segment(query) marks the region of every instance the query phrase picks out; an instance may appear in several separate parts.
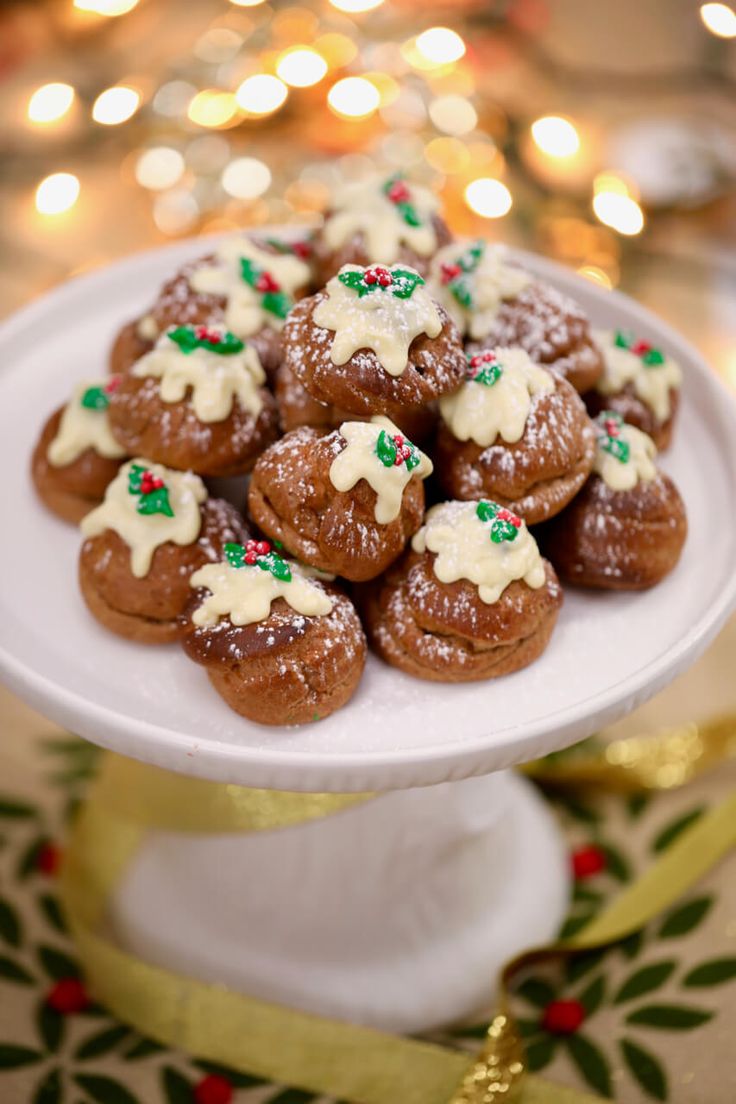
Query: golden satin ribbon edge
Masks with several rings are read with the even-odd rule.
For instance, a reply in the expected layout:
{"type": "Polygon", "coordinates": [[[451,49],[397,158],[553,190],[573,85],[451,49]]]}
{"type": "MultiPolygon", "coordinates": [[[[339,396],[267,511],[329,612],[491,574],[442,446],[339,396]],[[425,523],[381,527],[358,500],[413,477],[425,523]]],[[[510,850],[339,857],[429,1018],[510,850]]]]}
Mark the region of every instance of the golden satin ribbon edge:
{"type": "Polygon", "coordinates": [[[522,953],[505,967],[501,981],[500,1012],[492,1022],[485,1046],[476,1059],[449,1048],[321,1018],[235,993],[152,966],[119,948],[104,931],[106,902],[149,828],[189,831],[259,831],[294,824],[337,812],[372,795],[277,794],[185,778],[110,755],[88,803],[74,828],[60,885],[71,929],[93,991],[118,1017],[164,1043],[262,1078],[362,1104],[489,1104],[512,1098],[520,1104],[593,1104],[595,1097],[523,1073],[523,1054],[512,1022],[505,1012],[506,988],[512,976],[525,965],[618,941],[672,903],[736,843],[736,796],[708,813],[683,833],[653,867],[571,940],[522,953]],[[284,818],[279,816],[282,797],[284,818]]]}

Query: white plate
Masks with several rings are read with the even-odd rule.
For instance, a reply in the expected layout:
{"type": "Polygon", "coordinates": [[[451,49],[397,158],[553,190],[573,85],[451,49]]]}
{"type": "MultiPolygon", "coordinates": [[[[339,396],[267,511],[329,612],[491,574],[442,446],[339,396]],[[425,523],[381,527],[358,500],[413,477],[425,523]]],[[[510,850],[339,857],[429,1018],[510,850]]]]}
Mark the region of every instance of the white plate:
{"type": "Polygon", "coordinates": [[[681,488],[688,509],[690,534],[679,566],[660,586],[641,594],[568,592],[557,627],[546,653],[532,667],[501,680],[467,685],[432,684],[414,680],[370,658],[358,692],[345,709],[317,724],[290,729],[259,727],[233,714],[210,687],[203,669],[188,661],[176,646],[144,649],[105,632],[87,613],[76,586],[77,531],[48,514],[35,499],[28,472],[31,451],[42,422],[78,379],[104,373],[109,342],[119,325],[146,307],[160,284],[182,261],[203,252],[201,239],[139,255],[64,285],[13,317],[0,330],[0,469],[3,474],[3,538],[0,542],[0,674],[13,690],[51,718],[94,742],[163,767],[216,780],[281,789],[346,791],[411,787],[493,771],[568,745],[638,705],[691,663],[705,648],[736,603],[736,416],[731,398],[697,353],[665,324],[621,294],[606,292],[549,262],[523,255],[525,264],[580,300],[597,325],[630,328],[675,356],[685,369],[684,397],[675,446],[662,463],[681,488]]]}

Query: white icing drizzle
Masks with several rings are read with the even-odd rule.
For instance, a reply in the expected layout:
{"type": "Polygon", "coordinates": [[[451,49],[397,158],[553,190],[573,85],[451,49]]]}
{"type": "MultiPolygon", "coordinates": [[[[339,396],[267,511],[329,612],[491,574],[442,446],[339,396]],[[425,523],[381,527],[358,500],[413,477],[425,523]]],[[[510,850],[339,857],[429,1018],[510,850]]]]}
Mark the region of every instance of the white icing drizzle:
{"type": "Polygon", "coordinates": [[[339,249],[359,234],[363,235],[369,261],[390,264],[397,260],[402,244],[420,256],[430,256],[437,247],[437,238],[432,217],[439,209],[440,204],[437,196],[423,187],[406,183],[410,201],[420,219],[420,226],[410,226],[404,219],[398,206],[390,200],[384,190],[386,177],[374,177],[369,180],[344,186],[339,195],[333,197],[331,213],[327,217],[323,231],[324,241],[330,250],[339,249]]]}
{"type": "MultiPolygon", "coordinates": [[[[347,287],[335,276],[326,285],[327,296],[318,303],[312,315],[316,325],[334,331],[335,336],[331,348],[331,358],[334,364],[341,365],[347,362],[358,349],[367,348],[375,352],[383,368],[393,377],[401,376],[407,366],[409,348],[414,339],[424,332],[431,338],[437,337],[443,328],[436,306],[423,286],[417,284],[410,298],[402,299],[393,295],[389,287],[360,297],[357,292],[347,287]]],[[[360,266],[345,265],[339,272],[364,272],[360,266]]],[[[415,272],[402,266],[404,271],[415,272]]]]}
{"type": "Polygon", "coordinates": [[[159,335],[159,330],[157,324],[153,315],[149,313],[140,318],[136,326],[137,335],[142,339],[148,341],[155,341],[159,335]]]}
{"type": "Polygon", "coordinates": [[[339,433],[347,442],[347,447],[336,456],[331,465],[329,475],[332,484],[338,491],[345,492],[353,488],[361,479],[365,479],[376,494],[375,519],[379,524],[387,524],[399,517],[404,489],[414,475],[424,480],[432,471],[434,466],[429,458],[417,448],[420,463],[410,471],[405,463],[388,467],[383,464],[375,451],[381,431],[385,431],[392,437],[398,435],[406,440],[401,431],[387,418],[375,415],[370,422],[344,422],[339,429],[339,433]]]}
{"type": "Polygon", "coordinates": [[[653,461],[657,453],[656,446],[650,437],[633,426],[622,422],[616,438],[629,446],[629,460],[623,461],[602,447],[606,440],[606,434],[598,433],[596,453],[593,469],[604,481],[608,487],[615,491],[630,490],[640,482],[648,482],[656,478],[658,471],[653,461]]]}
{"type": "Polygon", "coordinates": [[[595,388],[604,395],[618,394],[630,382],[633,386],[635,393],[652,411],[659,422],[667,421],[671,412],[671,391],[680,388],[682,380],[682,370],[677,362],[666,356],[661,365],[647,365],[638,354],[615,344],[615,331],[593,330],[593,337],[604,357],[604,371],[595,388]]]}
{"type": "Polygon", "coordinates": [[[503,373],[491,386],[469,379],[455,392],[440,399],[439,406],[443,420],[455,438],[461,441],[472,440],[481,447],[490,446],[499,435],[506,443],[516,442],[522,438],[534,395],[554,390],[554,379],[549,372],[534,363],[522,348],[498,348],[492,350],[503,373]]]}
{"type": "Polygon", "coordinates": [[[490,523],[481,521],[476,514],[477,502],[452,501],[436,505],[427,512],[424,525],[413,538],[412,547],[417,552],[428,550],[436,554],[433,566],[434,573],[442,583],[451,583],[461,579],[467,579],[478,587],[480,599],[487,604],[495,603],[509,584],[520,578],[531,588],[537,589],[545,584],[544,564],[536,543],[523,521],[514,540],[495,543],[490,539],[490,523]]]}
{"type": "Polygon", "coordinates": [[[125,451],[114,438],[109,427],[106,410],[95,410],[82,406],[82,399],[86,391],[92,387],[103,387],[111,381],[107,379],[81,383],[75,387],[70,400],[64,408],[56,435],[49,445],[47,451],[47,459],[52,466],[61,467],[73,463],[86,449],[91,448],[99,455],[106,458],[117,459],[125,456],[125,451]]]}
{"type": "Polygon", "coordinates": [[[276,254],[265,251],[243,234],[226,238],[216,249],[217,264],[198,267],[189,275],[189,285],[197,292],[226,297],[225,320],[229,329],[240,337],[247,337],[267,326],[279,330],[283,327],[285,319],[264,308],[262,293],[248,285],[242,277],[240,261],[242,257],[251,260],[257,267],[270,273],[282,291],[291,296],[298,289],[307,285],[310,278],[309,266],[293,254],[276,254]]]}
{"type": "Polygon", "coordinates": [[[205,565],[191,575],[190,586],[207,588],[210,593],[192,615],[193,624],[202,627],[213,627],[222,616],[228,616],[233,625],[240,626],[264,620],[269,616],[272,601],[282,597],[296,612],[305,616],[320,616],[329,614],[333,604],[328,594],[310,581],[293,561],[289,561],[292,576],[289,581],[280,580],[256,565],[235,567],[226,562],[205,565]]]}
{"type": "Polygon", "coordinates": [[[472,239],[461,239],[441,248],[431,262],[429,286],[432,296],[442,304],[457,324],[462,334],[481,340],[491,329],[503,301],[515,298],[532,282],[532,277],[522,269],[508,262],[508,250],[504,245],[485,243],[483,255],[473,271],[465,274],[464,279],[472,297],[472,305],[466,306],[460,303],[453,293],[450,282],[443,282],[443,265],[453,265],[474,244],[472,239]]]}
{"type": "MultiPolygon", "coordinates": [[[[223,355],[199,347],[186,354],[164,332],[153,349],[137,361],[131,372],[136,377],[155,377],[160,379],[160,396],[163,402],[174,403],[185,398],[188,388],[192,389],[190,401],[199,420],[206,423],[223,421],[231,412],[235,398],[244,409],[256,418],[264,405],[258,389],[265,383],[265,374],[254,346],[246,344],[240,352],[223,355]]],[[[209,326],[210,330],[225,333],[224,328],[209,326]]]]}
{"type": "Polygon", "coordinates": [[[86,538],[94,537],[109,529],[115,531],[131,549],[131,573],[138,578],[145,577],[149,572],[154,551],[161,545],[170,542],[183,546],[191,544],[198,538],[202,522],[200,505],[208,495],[201,479],[193,473],[175,471],[139,458],[122,466],[118,474],[108,487],[102,504],[85,516],[80,525],[81,532],[86,538]],[[140,465],[164,481],[169,493],[169,503],[174,514],[170,517],[160,513],[145,515],[138,512],[139,496],[128,491],[129,472],[134,464],[140,465]]]}

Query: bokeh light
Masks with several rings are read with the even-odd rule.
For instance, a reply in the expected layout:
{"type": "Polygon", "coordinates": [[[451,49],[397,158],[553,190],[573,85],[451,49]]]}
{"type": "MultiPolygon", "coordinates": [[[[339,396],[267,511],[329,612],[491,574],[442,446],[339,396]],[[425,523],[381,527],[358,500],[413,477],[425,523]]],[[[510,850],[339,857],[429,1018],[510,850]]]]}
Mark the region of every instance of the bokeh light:
{"type": "Polygon", "coordinates": [[[353,14],[361,13],[371,11],[381,6],[384,0],[330,0],[331,5],[338,10],[346,13],[353,14]]]}
{"type": "Polygon", "coordinates": [[[531,126],[531,134],[536,147],[550,157],[563,158],[574,156],[580,150],[580,138],[577,130],[571,121],[561,116],[547,116],[537,119],[531,126]]]}
{"type": "Polygon", "coordinates": [[[435,98],[429,105],[429,115],[436,128],[448,134],[455,135],[460,135],[468,133],[474,129],[478,122],[477,112],[470,101],[461,95],[449,94],[435,98]]]}
{"type": "Polygon", "coordinates": [[[486,177],[471,181],[467,186],[464,193],[467,204],[475,213],[485,218],[497,218],[502,217],[508,213],[512,207],[513,199],[509,189],[499,180],[486,177]]]}
{"type": "Polygon", "coordinates": [[[53,82],[40,86],[30,97],[27,108],[27,116],[32,123],[46,124],[58,121],[71,109],[75,96],[75,90],[71,85],[61,82],[53,82]]]}
{"type": "Polygon", "coordinates": [[[230,162],[223,171],[221,181],[223,189],[232,197],[245,200],[256,198],[268,190],[272,179],[270,170],[266,164],[257,159],[249,157],[241,157],[230,162]]]}
{"type": "Polygon", "coordinates": [[[278,61],[276,69],[278,77],[287,84],[299,88],[309,87],[319,82],[326,75],[328,68],[326,61],[318,52],[308,47],[295,47],[283,52],[278,61]]]}
{"type": "Polygon", "coordinates": [[[135,170],[135,176],[138,183],[149,190],[163,190],[171,187],[179,181],[185,170],[184,158],[180,152],[170,147],[158,146],[144,151],[137,160],[135,170]]]}
{"type": "Polygon", "coordinates": [[[78,178],[73,174],[65,172],[58,172],[50,175],[40,182],[35,193],[35,205],[38,212],[44,215],[59,215],[71,209],[77,202],[80,192],[80,183],[78,178]]]}
{"type": "Polygon", "coordinates": [[[610,290],[613,285],[612,281],[608,273],[599,266],[591,264],[587,264],[578,268],[577,272],[584,277],[597,285],[610,290]]]}
{"type": "Polygon", "coordinates": [[[229,0],[234,6],[241,7],[245,8],[256,7],[260,5],[266,1],[264,0],[229,0]]]}
{"type": "Polygon", "coordinates": [[[93,13],[104,16],[113,17],[124,15],[133,10],[137,5],[140,0],[74,0],[74,7],[79,10],[93,13]]]}
{"type": "Polygon", "coordinates": [[[330,107],[336,114],[346,118],[364,118],[374,113],[380,105],[380,93],[372,82],[362,77],[346,77],[333,85],[328,94],[328,103],[330,107]]]}
{"type": "Polygon", "coordinates": [[[609,226],[622,235],[631,236],[640,233],[644,225],[644,215],[638,203],[630,196],[616,191],[603,190],[597,191],[593,199],[593,209],[596,216],[603,224],[609,226]]]}
{"type": "Polygon", "coordinates": [[[464,41],[458,33],[446,27],[433,27],[421,33],[416,39],[416,49],[425,61],[436,66],[449,64],[458,60],[465,54],[466,49],[464,41]]]}
{"type": "Polygon", "coordinates": [[[109,88],[100,93],[94,102],[92,109],[92,117],[95,122],[103,125],[112,126],[124,123],[134,115],[140,104],[140,95],[135,89],[122,85],[109,88]]]}
{"type": "Polygon", "coordinates": [[[205,89],[198,92],[191,100],[188,106],[187,114],[190,121],[202,127],[215,128],[228,125],[233,119],[237,112],[237,106],[236,98],[232,93],[216,89],[205,89]]]}
{"type": "Polygon", "coordinates": [[[701,19],[706,28],[716,36],[729,39],[736,37],[736,12],[725,3],[706,3],[701,5],[700,10],[701,19]]]}
{"type": "Polygon", "coordinates": [[[288,96],[288,89],[285,83],[278,77],[264,73],[252,75],[244,80],[237,90],[235,96],[238,105],[249,114],[261,116],[271,114],[282,106],[288,96]]]}

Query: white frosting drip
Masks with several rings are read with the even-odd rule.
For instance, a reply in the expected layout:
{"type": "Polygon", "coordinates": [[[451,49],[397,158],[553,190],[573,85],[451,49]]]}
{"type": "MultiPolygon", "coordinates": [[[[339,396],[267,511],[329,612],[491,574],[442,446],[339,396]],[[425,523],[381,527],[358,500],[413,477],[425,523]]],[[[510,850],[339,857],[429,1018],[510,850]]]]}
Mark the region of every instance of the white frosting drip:
{"type": "Polygon", "coordinates": [[[324,241],[330,250],[339,249],[359,234],[363,235],[369,261],[390,264],[397,260],[402,244],[420,256],[430,256],[438,246],[432,216],[440,207],[438,197],[426,189],[414,184],[408,184],[410,201],[421,221],[420,225],[415,227],[406,223],[398,207],[388,197],[383,190],[385,178],[374,177],[367,181],[344,186],[340,194],[333,198],[332,211],[326,219],[323,232],[324,241]]]}
{"type": "Polygon", "coordinates": [[[433,470],[432,461],[418,449],[420,463],[409,472],[406,463],[386,467],[376,454],[376,445],[381,432],[385,431],[391,436],[397,435],[404,436],[390,420],[381,416],[374,416],[370,422],[346,422],[340,426],[339,433],[348,442],[347,447],[338,454],[331,465],[329,474],[332,484],[338,491],[346,492],[356,485],[361,479],[365,479],[376,494],[375,519],[379,524],[387,524],[399,516],[404,489],[414,475],[424,480],[433,470]]]}
{"type": "Polygon", "coordinates": [[[192,615],[193,623],[201,627],[213,627],[222,616],[228,616],[233,625],[240,626],[264,620],[269,616],[271,603],[281,597],[298,613],[310,617],[330,614],[333,602],[325,591],[308,580],[296,563],[289,561],[292,577],[289,581],[276,579],[271,573],[253,564],[235,568],[226,562],[205,565],[191,575],[190,586],[206,588],[211,592],[192,615]]]}
{"type": "Polygon", "coordinates": [[[248,285],[242,277],[240,262],[241,258],[248,258],[259,268],[270,273],[282,291],[291,296],[298,289],[307,285],[310,278],[309,267],[293,254],[274,254],[261,249],[247,237],[239,235],[225,239],[216,250],[217,264],[198,267],[189,275],[189,285],[197,292],[226,297],[225,320],[228,328],[239,337],[248,337],[266,326],[281,330],[285,320],[263,307],[263,294],[248,285]]]}
{"type": "Polygon", "coordinates": [[[155,341],[159,335],[159,330],[156,321],[152,314],[146,314],[140,318],[136,326],[137,335],[142,339],[148,341],[155,341]]]}
{"type": "Polygon", "coordinates": [[[533,362],[525,351],[519,348],[497,348],[492,350],[503,370],[496,382],[489,386],[470,379],[465,381],[458,391],[440,399],[439,404],[442,417],[454,437],[461,441],[472,440],[481,447],[490,446],[499,435],[505,442],[512,443],[522,438],[534,395],[554,390],[554,380],[550,373],[533,362]]]}
{"type": "Polygon", "coordinates": [[[531,275],[508,262],[508,249],[502,244],[486,244],[483,255],[474,271],[464,276],[472,296],[472,306],[463,306],[453,294],[450,285],[442,281],[442,264],[453,264],[474,243],[470,238],[451,243],[440,250],[432,260],[429,285],[432,296],[442,304],[457,324],[462,334],[481,340],[491,329],[503,301],[517,297],[525,287],[533,281],[531,275]]]}
{"type": "Polygon", "coordinates": [[[108,487],[102,504],[85,516],[80,525],[81,532],[86,538],[94,537],[109,529],[117,533],[131,549],[131,570],[134,577],[141,578],[148,574],[155,549],[168,542],[183,546],[191,544],[198,538],[202,522],[200,505],[208,496],[202,479],[192,473],[175,471],[139,458],[122,466],[118,474],[108,487]],[[145,515],[138,512],[139,495],[128,492],[128,479],[133,464],[139,464],[164,481],[169,493],[169,502],[174,515],[170,517],[160,513],[145,515]]]}
{"type": "Polygon", "coordinates": [[[613,491],[630,490],[640,482],[648,482],[656,478],[658,471],[653,461],[657,453],[656,446],[650,437],[633,426],[623,423],[619,429],[618,440],[625,442],[629,447],[629,457],[627,461],[622,461],[601,446],[607,438],[599,433],[593,471],[598,474],[613,491]]]}
{"type": "Polygon", "coordinates": [[[435,506],[427,512],[425,523],[412,540],[412,548],[419,553],[428,550],[436,554],[433,566],[434,573],[442,583],[451,583],[461,579],[466,579],[478,586],[479,596],[486,605],[495,603],[509,584],[520,578],[531,588],[537,589],[545,584],[544,564],[536,543],[523,521],[514,540],[495,544],[490,537],[490,524],[479,519],[476,513],[477,502],[450,501],[435,506]]]}
{"type": "Polygon", "coordinates": [[[630,382],[633,386],[635,393],[652,411],[659,422],[667,421],[671,412],[671,391],[680,388],[682,380],[682,370],[677,362],[665,356],[662,365],[646,365],[638,354],[615,344],[615,331],[594,330],[593,336],[604,357],[604,373],[596,385],[596,390],[605,395],[617,394],[630,382]]]}
{"type": "Polygon", "coordinates": [[[109,427],[106,410],[94,410],[82,406],[82,397],[89,387],[104,387],[110,379],[81,383],[75,387],[70,400],[64,409],[56,435],[47,448],[47,459],[52,466],[61,467],[73,463],[86,449],[91,448],[99,455],[106,458],[117,459],[125,456],[125,451],[114,438],[109,427]]]}
{"type": "Polygon", "coordinates": [[[153,350],[143,356],[133,367],[132,374],[137,377],[155,377],[161,379],[160,395],[163,402],[174,403],[185,398],[188,388],[192,389],[190,401],[199,420],[206,423],[222,421],[228,417],[236,398],[242,408],[256,418],[264,405],[259,389],[265,383],[265,374],[254,346],[246,344],[240,352],[224,355],[198,348],[186,354],[164,333],[153,350]]]}
{"type": "MultiPolygon", "coordinates": [[[[392,295],[390,287],[359,297],[357,292],[344,285],[336,275],[326,285],[327,296],[317,304],[312,316],[316,325],[334,331],[335,335],[331,350],[331,359],[336,366],[346,363],[358,349],[367,348],[375,352],[383,368],[394,377],[401,376],[407,366],[409,348],[414,339],[423,333],[434,339],[441,332],[442,323],[436,306],[422,285],[416,286],[410,298],[402,299],[392,295]]],[[[359,266],[344,265],[340,272],[363,272],[359,266]]]]}

